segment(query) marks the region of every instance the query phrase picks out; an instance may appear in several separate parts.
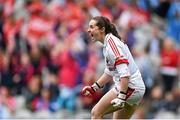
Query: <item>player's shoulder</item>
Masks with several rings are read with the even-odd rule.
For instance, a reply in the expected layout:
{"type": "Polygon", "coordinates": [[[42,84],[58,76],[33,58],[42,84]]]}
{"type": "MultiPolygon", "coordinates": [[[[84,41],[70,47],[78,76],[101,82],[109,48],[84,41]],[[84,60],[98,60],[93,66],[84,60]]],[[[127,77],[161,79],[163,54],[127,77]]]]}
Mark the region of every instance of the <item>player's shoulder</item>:
{"type": "Polygon", "coordinates": [[[106,38],[107,39],[107,43],[110,44],[115,44],[117,46],[123,46],[124,43],[117,37],[112,34],[108,34],[106,38]]]}

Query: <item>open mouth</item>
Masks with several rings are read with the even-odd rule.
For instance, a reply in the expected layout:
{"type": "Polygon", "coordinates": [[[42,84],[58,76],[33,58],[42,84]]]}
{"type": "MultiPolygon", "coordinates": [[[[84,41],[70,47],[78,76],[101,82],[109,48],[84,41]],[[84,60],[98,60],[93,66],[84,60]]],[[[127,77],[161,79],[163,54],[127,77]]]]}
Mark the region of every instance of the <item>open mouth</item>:
{"type": "Polygon", "coordinates": [[[92,41],[95,41],[94,36],[93,34],[90,34],[92,41]]]}

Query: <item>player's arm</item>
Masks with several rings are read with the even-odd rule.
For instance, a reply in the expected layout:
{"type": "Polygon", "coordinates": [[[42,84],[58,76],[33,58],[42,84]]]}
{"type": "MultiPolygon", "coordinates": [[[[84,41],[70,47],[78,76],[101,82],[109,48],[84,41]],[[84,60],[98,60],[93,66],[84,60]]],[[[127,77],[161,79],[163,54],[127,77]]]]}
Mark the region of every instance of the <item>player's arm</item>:
{"type": "Polygon", "coordinates": [[[114,107],[124,107],[125,102],[127,93],[128,86],[130,73],[128,67],[129,66],[125,63],[123,63],[116,66],[116,67],[120,77],[120,91],[117,97],[118,98],[116,98],[111,101],[111,105],[112,103],[114,107]]]}
{"type": "Polygon", "coordinates": [[[105,72],[104,72],[102,76],[96,81],[99,85],[99,86],[103,86],[102,87],[110,81],[112,80],[112,76],[108,74],[105,72]]]}
{"type": "Polygon", "coordinates": [[[124,44],[121,44],[121,42],[118,42],[118,40],[110,38],[109,37],[108,44],[109,49],[108,53],[112,61],[114,61],[114,66],[116,67],[116,71],[117,69],[119,76],[118,74],[120,81],[120,91],[117,97],[113,100],[110,102],[114,105],[112,106],[119,107],[123,107],[126,99],[126,93],[128,88],[129,78],[130,74],[128,66],[129,62],[127,58],[126,52],[124,48],[125,48],[124,44]]]}
{"type": "Polygon", "coordinates": [[[118,72],[120,76],[120,92],[125,93],[126,93],[128,88],[129,78],[130,74],[128,66],[126,63],[121,64],[116,66],[118,72]]]}
{"type": "Polygon", "coordinates": [[[110,74],[104,73],[103,73],[101,77],[95,82],[94,83],[92,86],[85,86],[82,90],[82,94],[87,96],[91,96],[92,95],[97,91],[102,88],[103,88],[103,86],[111,80],[112,80],[112,76],[108,75],[110,74]]]}

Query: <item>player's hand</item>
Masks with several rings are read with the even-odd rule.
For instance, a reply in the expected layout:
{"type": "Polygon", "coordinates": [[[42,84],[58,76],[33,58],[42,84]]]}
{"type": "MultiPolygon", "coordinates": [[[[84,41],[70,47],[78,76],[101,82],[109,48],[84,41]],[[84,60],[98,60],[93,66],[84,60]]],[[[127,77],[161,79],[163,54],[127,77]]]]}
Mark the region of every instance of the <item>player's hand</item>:
{"type": "Polygon", "coordinates": [[[115,107],[123,108],[125,105],[126,100],[125,102],[126,94],[122,93],[119,93],[118,97],[112,100],[111,103],[114,107],[115,107]]]}
{"type": "Polygon", "coordinates": [[[121,99],[117,98],[116,98],[112,100],[111,103],[114,107],[118,107],[123,108],[125,104],[125,101],[121,99]]]}
{"type": "Polygon", "coordinates": [[[96,91],[92,88],[94,87],[89,86],[85,86],[82,90],[82,94],[86,96],[92,96],[95,92],[96,91]]]}

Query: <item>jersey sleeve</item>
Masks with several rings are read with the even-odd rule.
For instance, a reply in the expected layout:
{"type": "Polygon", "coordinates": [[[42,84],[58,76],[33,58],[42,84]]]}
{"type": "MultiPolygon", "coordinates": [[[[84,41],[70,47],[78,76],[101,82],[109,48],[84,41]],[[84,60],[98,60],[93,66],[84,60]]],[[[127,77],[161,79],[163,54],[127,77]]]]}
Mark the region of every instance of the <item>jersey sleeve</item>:
{"type": "Polygon", "coordinates": [[[112,74],[107,67],[104,69],[104,73],[109,74],[107,75],[114,76],[112,74]]]}
{"type": "Polygon", "coordinates": [[[107,42],[108,49],[108,53],[110,58],[114,63],[115,68],[117,65],[123,64],[127,64],[128,66],[129,63],[126,55],[123,50],[123,46],[121,46],[121,44],[114,40],[110,37],[109,38],[107,42]]]}
{"type": "Polygon", "coordinates": [[[120,64],[116,66],[117,70],[119,74],[120,78],[125,77],[129,77],[130,76],[130,72],[128,67],[127,64],[122,63],[124,64],[120,64]]]}

